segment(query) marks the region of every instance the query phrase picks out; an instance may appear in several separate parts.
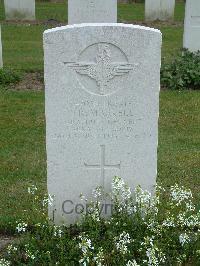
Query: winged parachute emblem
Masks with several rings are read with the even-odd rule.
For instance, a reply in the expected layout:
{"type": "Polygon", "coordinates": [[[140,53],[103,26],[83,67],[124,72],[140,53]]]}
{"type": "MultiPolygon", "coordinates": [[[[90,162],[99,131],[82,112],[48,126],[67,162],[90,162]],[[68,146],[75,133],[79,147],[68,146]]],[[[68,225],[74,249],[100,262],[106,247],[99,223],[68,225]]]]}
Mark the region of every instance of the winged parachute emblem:
{"type": "Polygon", "coordinates": [[[139,64],[121,63],[115,63],[111,62],[111,58],[109,44],[105,44],[100,43],[102,44],[98,44],[98,53],[95,59],[96,62],[92,63],[83,62],[79,62],[75,63],[76,62],[67,63],[69,62],[64,62],[67,66],[71,68],[81,75],[85,75],[96,81],[97,85],[99,89],[99,94],[101,95],[105,95],[106,93],[106,88],[110,80],[111,80],[117,76],[121,76],[126,74],[130,72],[134,67],[138,65],[139,64]]]}

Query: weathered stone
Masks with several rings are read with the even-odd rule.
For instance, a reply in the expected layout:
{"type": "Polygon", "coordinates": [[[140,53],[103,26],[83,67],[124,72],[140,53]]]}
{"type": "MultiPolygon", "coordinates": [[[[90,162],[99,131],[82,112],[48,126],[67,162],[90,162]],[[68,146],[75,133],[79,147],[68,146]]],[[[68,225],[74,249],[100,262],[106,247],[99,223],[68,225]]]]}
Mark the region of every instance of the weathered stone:
{"type": "Polygon", "coordinates": [[[102,1],[98,0],[68,0],[68,24],[90,23],[113,23],[117,22],[117,0],[106,0],[102,1]]]}
{"type": "Polygon", "coordinates": [[[34,20],[35,18],[35,0],[4,0],[5,11],[6,19],[9,20],[34,20]]]}
{"type": "Polygon", "coordinates": [[[186,4],[185,17],[184,33],[183,44],[184,48],[188,48],[190,51],[194,52],[200,50],[200,1],[198,0],[187,0],[186,4]]]}
{"type": "Polygon", "coordinates": [[[48,191],[51,195],[55,195],[54,205],[50,207],[49,214],[56,224],[67,223],[72,223],[80,216],[79,212],[82,207],[79,195],[83,193],[88,198],[94,188],[101,185],[109,192],[112,179],[115,175],[123,177],[133,190],[139,183],[143,188],[153,191],[156,182],[157,168],[157,155],[159,100],[161,44],[161,36],[160,31],[139,26],[120,24],[83,24],[62,27],[45,31],[44,38],[46,102],[46,129],[48,176],[48,191]]]}
{"type": "Polygon", "coordinates": [[[168,20],[172,20],[174,16],[175,0],[145,0],[145,19],[148,21],[160,20],[163,21],[168,20]]]}

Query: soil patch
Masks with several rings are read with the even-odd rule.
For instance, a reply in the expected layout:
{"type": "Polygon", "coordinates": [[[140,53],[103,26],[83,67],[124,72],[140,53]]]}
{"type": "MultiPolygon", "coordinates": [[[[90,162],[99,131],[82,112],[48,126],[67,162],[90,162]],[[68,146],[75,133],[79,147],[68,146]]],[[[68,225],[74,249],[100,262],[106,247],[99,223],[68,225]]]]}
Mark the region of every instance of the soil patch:
{"type": "Polygon", "coordinates": [[[36,72],[34,73],[27,73],[23,74],[22,80],[17,83],[18,84],[13,84],[11,87],[11,89],[18,90],[44,90],[44,84],[43,77],[43,73],[36,72]]]}
{"type": "Polygon", "coordinates": [[[155,28],[159,28],[164,26],[169,27],[181,27],[183,26],[183,22],[179,21],[178,22],[176,21],[158,21],[160,20],[150,22],[140,21],[131,21],[121,20],[120,23],[130,24],[146,26],[147,27],[155,28]]]}
{"type": "Polygon", "coordinates": [[[6,236],[0,236],[0,254],[4,249],[5,251],[6,247],[12,243],[14,243],[12,242],[16,239],[14,237],[6,236]]]}
{"type": "Polygon", "coordinates": [[[2,24],[11,25],[16,25],[20,26],[25,25],[23,26],[38,25],[43,25],[47,26],[58,27],[66,25],[68,23],[61,22],[57,20],[53,19],[49,19],[47,20],[41,20],[43,21],[37,20],[32,21],[24,20],[23,21],[17,20],[11,20],[1,21],[2,24]]]}

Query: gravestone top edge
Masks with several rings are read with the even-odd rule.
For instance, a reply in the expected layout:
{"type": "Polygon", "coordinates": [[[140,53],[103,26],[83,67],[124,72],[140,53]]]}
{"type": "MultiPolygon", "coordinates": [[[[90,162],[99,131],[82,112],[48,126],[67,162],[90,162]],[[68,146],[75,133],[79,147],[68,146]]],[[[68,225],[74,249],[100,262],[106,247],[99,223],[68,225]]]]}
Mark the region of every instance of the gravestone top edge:
{"type": "Polygon", "coordinates": [[[128,24],[120,23],[83,23],[79,24],[75,24],[58,27],[50,29],[44,31],[43,35],[51,34],[52,33],[61,31],[69,29],[81,28],[90,27],[106,27],[106,26],[119,28],[121,27],[134,29],[138,29],[142,30],[149,31],[161,34],[162,35],[161,31],[157,29],[152,28],[139,25],[128,24]]]}

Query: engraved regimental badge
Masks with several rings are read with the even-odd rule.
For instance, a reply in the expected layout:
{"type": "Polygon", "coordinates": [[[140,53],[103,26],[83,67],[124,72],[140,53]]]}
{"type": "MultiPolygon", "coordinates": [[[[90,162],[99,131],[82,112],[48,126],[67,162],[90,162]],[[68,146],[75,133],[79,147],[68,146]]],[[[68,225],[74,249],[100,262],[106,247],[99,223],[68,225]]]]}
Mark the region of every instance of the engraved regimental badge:
{"type": "Polygon", "coordinates": [[[100,96],[108,95],[113,93],[120,89],[119,84],[117,78],[126,75],[138,65],[129,63],[127,57],[123,52],[123,51],[116,46],[112,44],[106,43],[98,43],[90,46],[85,49],[80,55],[77,62],[65,62],[63,63],[73,70],[78,74],[78,78],[84,89],[92,94],[96,94],[100,96]]]}

